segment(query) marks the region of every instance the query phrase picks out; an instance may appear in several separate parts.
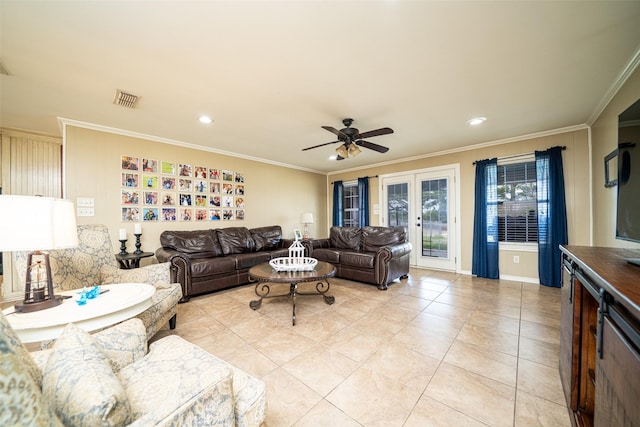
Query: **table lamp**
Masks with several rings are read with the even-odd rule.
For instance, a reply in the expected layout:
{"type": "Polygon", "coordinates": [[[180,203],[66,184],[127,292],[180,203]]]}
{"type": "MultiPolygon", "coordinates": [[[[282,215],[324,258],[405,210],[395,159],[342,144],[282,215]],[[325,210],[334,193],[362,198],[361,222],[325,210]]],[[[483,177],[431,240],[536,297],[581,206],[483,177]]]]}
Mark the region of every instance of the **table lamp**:
{"type": "Polygon", "coordinates": [[[304,232],[303,237],[306,241],[307,240],[309,239],[308,226],[309,224],[313,224],[314,220],[313,219],[313,214],[311,213],[303,213],[300,218],[300,222],[304,224],[304,232]]]}
{"type": "Polygon", "coordinates": [[[0,251],[29,251],[27,258],[27,267],[25,285],[25,295],[23,303],[14,305],[16,312],[31,312],[53,307],[61,304],[62,298],[54,294],[49,256],[44,250],[70,248],[78,245],[74,203],[66,200],[47,197],[35,196],[0,195],[0,251]]]}

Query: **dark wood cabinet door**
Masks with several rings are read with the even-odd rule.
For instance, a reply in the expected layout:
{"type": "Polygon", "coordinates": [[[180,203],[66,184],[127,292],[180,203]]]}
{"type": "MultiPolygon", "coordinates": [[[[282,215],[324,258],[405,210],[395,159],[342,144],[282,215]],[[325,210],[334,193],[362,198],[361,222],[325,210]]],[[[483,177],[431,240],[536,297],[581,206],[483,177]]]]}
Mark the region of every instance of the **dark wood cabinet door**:
{"type": "Polygon", "coordinates": [[[610,321],[609,317],[605,317],[602,328],[603,350],[602,358],[598,360],[596,375],[596,399],[595,426],[608,427],[640,427],[640,355],[638,351],[614,324],[610,321]]]}
{"type": "Polygon", "coordinates": [[[569,267],[565,265],[563,268],[563,273],[561,293],[561,312],[560,335],[560,350],[559,365],[560,377],[564,392],[566,401],[574,412],[577,410],[577,370],[579,353],[577,349],[578,337],[579,331],[576,330],[576,322],[573,320],[580,318],[575,316],[574,291],[575,280],[572,275],[569,267]]]}

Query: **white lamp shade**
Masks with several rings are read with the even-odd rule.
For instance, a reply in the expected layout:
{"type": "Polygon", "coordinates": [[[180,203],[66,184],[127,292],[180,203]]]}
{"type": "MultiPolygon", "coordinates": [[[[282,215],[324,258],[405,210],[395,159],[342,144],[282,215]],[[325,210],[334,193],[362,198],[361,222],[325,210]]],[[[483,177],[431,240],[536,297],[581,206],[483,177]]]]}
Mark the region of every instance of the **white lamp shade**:
{"type": "Polygon", "coordinates": [[[8,195],[2,195],[0,199],[0,251],[11,251],[60,249],[78,246],[74,203],[66,200],[47,197],[8,195]]]}
{"type": "Polygon", "coordinates": [[[311,224],[314,222],[312,213],[303,213],[300,218],[300,222],[304,224],[311,224]]]}

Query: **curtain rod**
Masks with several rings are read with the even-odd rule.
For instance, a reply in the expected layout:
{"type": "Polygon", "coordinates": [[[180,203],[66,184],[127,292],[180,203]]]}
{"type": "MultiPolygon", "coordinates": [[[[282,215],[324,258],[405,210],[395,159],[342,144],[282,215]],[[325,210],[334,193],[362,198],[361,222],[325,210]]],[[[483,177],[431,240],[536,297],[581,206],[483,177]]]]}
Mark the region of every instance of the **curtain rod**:
{"type": "MultiPolygon", "coordinates": [[[[375,176],[357,177],[360,178],[378,178],[378,175],[373,175],[375,176]]],[[[331,182],[332,185],[335,182],[331,182]]]]}
{"type": "MultiPolygon", "coordinates": [[[[514,155],[499,157],[498,160],[503,160],[518,157],[530,155],[535,154],[535,152],[530,152],[532,153],[526,153],[514,155]]],[[[560,146],[560,147],[563,151],[566,150],[566,146],[560,146]]],[[[471,164],[475,165],[478,161],[475,161],[471,164]]],[[[553,148],[555,147],[550,147],[553,148]]]]}

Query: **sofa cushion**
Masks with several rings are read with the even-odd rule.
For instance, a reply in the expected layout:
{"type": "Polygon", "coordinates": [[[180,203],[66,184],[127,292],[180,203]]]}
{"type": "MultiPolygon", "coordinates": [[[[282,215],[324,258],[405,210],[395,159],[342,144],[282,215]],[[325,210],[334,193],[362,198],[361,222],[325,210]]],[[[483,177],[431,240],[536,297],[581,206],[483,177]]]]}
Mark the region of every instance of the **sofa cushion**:
{"type": "Polygon", "coordinates": [[[255,251],[279,249],[281,247],[282,237],[282,231],[280,226],[269,226],[265,227],[255,228],[250,230],[251,235],[255,243],[255,251]]]}
{"type": "Polygon", "coordinates": [[[221,256],[223,253],[219,242],[215,230],[197,230],[193,231],[165,231],[160,234],[160,242],[163,247],[179,251],[192,258],[212,257],[221,256]]]}
{"type": "Polygon", "coordinates": [[[361,234],[359,228],[333,226],[330,230],[330,243],[332,248],[344,249],[348,249],[356,251],[360,250],[361,246],[361,234]]]}
{"type": "Polygon", "coordinates": [[[10,326],[2,313],[0,311],[0,408],[0,426],[62,426],[49,402],[44,398],[32,370],[39,370],[24,346],[10,326]]]}
{"type": "Polygon", "coordinates": [[[214,258],[193,260],[191,263],[191,275],[195,278],[204,277],[232,272],[235,273],[236,267],[235,261],[233,259],[226,257],[214,258]]]}
{"type": "Polygon", "coordinates": [[[42,391],[45,399],[53,403],[57,414],[66,426],[86,426],[90,425],[111,426],[119,426],[129,424],[131,415],[131,408],[126,392],[114,374],[106,359],[93,339],[89,334],[73,324],[68,324],[56,342],[43,373],[42,391]]]}
{"type": "Polygon", "coordinates": [[[218,238],[224,255],[246,253],[255,251],[255,243],[249,231],[246,227],[227,227],[229,228],[217,229],[218,238]]]}
{"type": "Polygon", "coordinates": [[[267,262],[271,259],[270,253],[266,252],[257,252],[253,253],[238,254],[230,256],[230,258],[234,259],[236,264],[236,269],[239,270],[247,269],[259,264],[267,262]]]}
{"type": "Polygon", "coordinates": [[[338,250],[330,248],[318,248],[313,251],[313,258],[318,259],[316,260],[332,263],[337,265],[340,261],[341,250],[338,250]]]}
{"type": "Polygon", "coordinates": [[[343,251],[340,256],[340,264],[343,266],[350,266],[359,268],[374,269],[375,253],[371,252],[366,253],[358,252],[343,251]]]}
{"type": "Polygon", "coordinates": [[[403,243],[406,241],[406,234],[403,227],[386,227],[366,226],[361,228],[362,238],[362,250],[366,252],[376,252],[380,247],[393,245],[403,243]]]}

